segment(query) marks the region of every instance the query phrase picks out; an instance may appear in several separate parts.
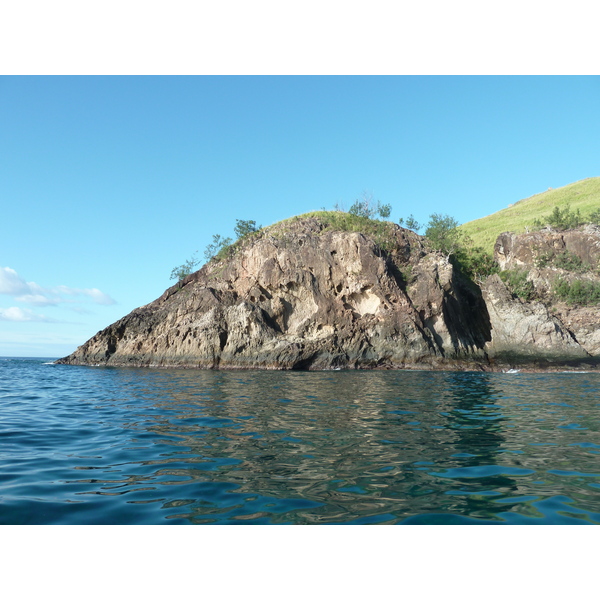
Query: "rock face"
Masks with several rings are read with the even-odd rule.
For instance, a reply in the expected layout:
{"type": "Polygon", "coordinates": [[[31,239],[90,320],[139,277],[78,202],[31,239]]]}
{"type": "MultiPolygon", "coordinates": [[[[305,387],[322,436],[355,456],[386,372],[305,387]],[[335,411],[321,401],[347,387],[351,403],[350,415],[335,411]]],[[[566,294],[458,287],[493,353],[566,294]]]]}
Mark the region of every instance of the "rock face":
{"type": "MultiPolygon", "coordinates": [[[[600,350],[600,338],[595,329],[586,333],[587,348],[572,330],[576,322],[578,333],[591,326],[589,318],[573,313],[550,312],[543,303],[525,303],[512,296],[498,276],[490,277],[480,288],[464,277],[442,254],[427,252],[420,235],[388,223],[386,251],[373,238],[361,233],[336,230],[314,216],[285,221],[264,230],[244,241],[230,258],[210,263],[169,289],[157,300],[136,310],[94,336],[71,355],[58,361],[63,364],[248,369],[412,368],[469,369],[499,369],[523,363],[534,365],[585,363],[600,350]]],[[[520,261],[525,265],[524,250],[515,257],[514,248],[526,247],[519,238],[506,235],[497,250],[505,262],[520,261]]]]}
{"type": "Polygon", "coordinates": [[[549,312],[548,308],[541,302],[523,302],[511,294],[498,275],[493,275],[483,284],[483,293],[492,326],[492,340],[486,347],[487,352],[499,362],[514,365],[530,362],[532,365],[543,366],[554,363],[564,364],[581,362],[589,358],[588,354],[561,320],[549,312]]]}
{"type": "Polygon", "coordinates": [[[556,231],[550,228],[540,231],[523,234],[502,233],[495,243],[495,259],[503,270],[520,270],[526,272],[537,300],[526,303],[512,296],[497,276],[488,279],[482,286],[493,328],[492,342],[486,349],[497,358],[517,355],[529,355],[536,363],[555,362],[594,368],[600,361],[600,307],[571,305],[559,300],[552,291],[559,279],[572,283],[578,281],[600,286],[598,271],[600,260],[600,227],[587,225],[581,228],[565,231],[556,231]],[[580,260],[580,267],[577,271],[559,266],[561,262],[555,259],[566,254],[580,260]]]}
{"type": "Polygon", "coordinates": [[[487,362],[484,347],[491,334],[482,295],[462,282],[450,263],[442,255],[427,254],[419,235],[389,223],[392,248],[387,254],[362,233],[334,231],[315,218],[284,222],[262,231],[231,257],[219,262],[213,261],[168,290],[157,300],[136,310],[99,333],[59,363],[77,364],[151,366],[177,366],[228,369],[232,368],[295,369],[402,367],[407,366],[440,367],[463,362],[487,362]]]}
{"type": "Polygon", "coordinates": [[[598,266],[600,259],[600,227],[593,225],[587,225],[580,229],[561,231],[556,231],[550,228],[539,231],[523,234],[503,233],[497,239],[494,250],[495,257],[501,269],[506,269],[523,267],[528,269],[532,268],[539,259],[545,255],[557,254],[566,250],[577,256],[585,263],[591,266],[598,266]]]}

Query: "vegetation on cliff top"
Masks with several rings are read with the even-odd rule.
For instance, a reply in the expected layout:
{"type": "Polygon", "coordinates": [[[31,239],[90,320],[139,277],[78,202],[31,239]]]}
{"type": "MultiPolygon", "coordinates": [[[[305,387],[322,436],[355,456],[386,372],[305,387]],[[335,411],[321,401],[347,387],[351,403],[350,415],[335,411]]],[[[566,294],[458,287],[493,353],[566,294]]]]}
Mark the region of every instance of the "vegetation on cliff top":
{"type": "MultiPolygon", "coordinates": [[[[238,238],[233,244],[231,238],[224,238],[217,234],[213,235],[213,242],[208,244],[204,254],[207,262],[214,260],[220,261],[233,255],[254,239],[266,235],[281,236],[297,222],[309,219],[316,219],[324,229],[330,229],[335,231],[358,232],[370,237],[381,252],[389,252],[394,248],[397,225],[387,220],[391,212],[391,205],[373,201],[371,196],[363,194],[362,198],[355,201],[348,211],[337,205],[333,211],[324,210],[311,212],[289,218],[266,228],[257,227],[255,221],[236,220],[235,232],[238,238]]],[[[497,271],[497,267],[492,258],[480,247],[474,245],[469,237],[458,228],[458,223],[452,216],[433,213],[430,217],[424,236],[427,245],[431,250],[441,252],[446,255],[461,272],[471,279],[481,279],[497,271]]],[[[200,263],[195,256],[171,271],[171,278],[180,281],[193,272],[200,263]]],[[[418,231],[422,227],[411,214],[406,220],[399,218],[399,224],[418,231]]]]}
{"type": "MultiPolygon", "coordinates": [[[[232,244],[232,239],[228,237],[224,238],[219,234],[214,234],[212,242],[208,244],[204,252],[205,262],[209,262],[214,258],[221,259],[225,258],[231,253],[235,246],[239,246],[242,241],[251,237],[262,229],[262,226],[257,226],[255,220],[244,220],[236,219],[236,225],[234,228],[237,238],[236,242],[232,244]]],[[[201,263],[197,257],[195,252],[189,260],[171,271],[170,279],[175,279],[181,281],[196,270],[201,263]]]]}
{"type": "Polygon", "coordinates": [[[376,244],[385,250],[391,249],[392,237],[395,226],[390,222],[372,218],[358,214],[335,210],[333,211],[315,211],[296,216],[281,222],[278,225],[285,223],[292,224],[298,221],[311,218],[315,218],[327,230],[364,233],[363,234],[373,239],[376,244]]]}
{"type": "Polygon", "coordinates": [[[551,189],[515,203],[507,208],[486,217],[469,222],[460,226],[460,230],[470,237],[475,245],[481,246],[487,251],[491,253],[498,235],[507,231],[522,233],[537,227],[536,222],[552,216],[556,208],[564,214],[565,208],[574,214],[578,211],[582,221],[589,222],[593,220],[593,213],[600,209],[600,177],[595,177],[582,180],[557,189],[551,189]]]}
{"type": "MultiPolygon", "coordinates": [[[[461,225],[450,215],[432,214],[426,226],[420,224],[411,216],[399,219],[399,224],[417,232],[425,226],[424,240],[430,249],[444,253],[461,272],[470,279],[479,281],[500,270],[492,257],[493,246],[499,234],[505,231],[522,232],[549,225],[557,229],[573,228],[587,222],[600,223],[600,177],[587,179],[533,196],[487,217],[461,225]]],[[[364,192],[347,211],[337,204],[332,211],[324,209],[292,217],[265,228],[256,225],[255,221],[236,220],[235,232],[237,237],[235,242],[216,233],[204,253],[206,261],[226,259],[262,235],[285,235],[286,229],[299,221],[314,218],[325,228],[336,231],[359,232],[371,238],[381,251],[389,252],[394,246],[396,225],[386,220],[391,214],[391,205],[376,201],[364,192]]],[[[530,299],[532,291],[521,272],[503,277],[511,290],[523,299],[530,299]]],[[[582,272],[586,270],[570,256],[544,256],[547,263],[572,272],[582,272]]],[[[180,281],[196,269],[200,262],[195,255],[171,272],[171,278],[180,281]]],[[[579,294],[579,289],[572,293],[563,285],[556,288],[557,295],[572,298],[579,294]]]]}

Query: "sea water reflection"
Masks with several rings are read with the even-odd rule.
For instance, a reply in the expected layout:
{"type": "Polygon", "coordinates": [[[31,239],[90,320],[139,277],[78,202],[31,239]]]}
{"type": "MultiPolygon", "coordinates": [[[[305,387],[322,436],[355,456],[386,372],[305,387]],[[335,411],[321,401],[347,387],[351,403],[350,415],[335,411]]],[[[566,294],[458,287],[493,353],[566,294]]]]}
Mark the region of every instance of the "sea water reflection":
{"type": "MultiPolygon", "coordinates": [[[[179,523],[600,523],[600,440],[598,416],[600,375],[590,374],[503,374],[389,371],[355,372],[238,372],[167,371],[49,367],[69,378],[84,374],[89,383],[66,400],[87,435],[70,436],[69,459],[52,482],[53,497],[44,522],[179,523]]],[[[30,505],[46,492],[38,488],[37,495],[24,495],[30,505]]]]}

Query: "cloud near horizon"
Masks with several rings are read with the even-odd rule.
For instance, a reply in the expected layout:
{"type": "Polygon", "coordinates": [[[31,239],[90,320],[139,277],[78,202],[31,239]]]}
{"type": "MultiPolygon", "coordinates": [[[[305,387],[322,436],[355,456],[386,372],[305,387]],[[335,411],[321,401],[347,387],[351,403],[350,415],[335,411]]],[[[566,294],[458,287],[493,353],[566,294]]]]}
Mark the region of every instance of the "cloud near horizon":
{"type": "Polygon", "coordinates": [[[11,296],[17,301],[36,306],[55,306],[59,304],[71,303],[79,301],[68,297],[87,297],[97,304],[104,305],[111,305],[116,304],[115,300],[97,288],[73,288],[61,285],[50,288],[44,288],[34,282],[26,282],[15,270],[8,267],[0,267],[0,294],[11,296]]]}
{"type": "Polygon", "coordinates": [[[18,307],[10,307],[6,309],[0,308],[0,321],[27,322],[59,322],[54,319],[49,318],[44,315],[39,315],[28,309],[22,309],[18,307]]]}

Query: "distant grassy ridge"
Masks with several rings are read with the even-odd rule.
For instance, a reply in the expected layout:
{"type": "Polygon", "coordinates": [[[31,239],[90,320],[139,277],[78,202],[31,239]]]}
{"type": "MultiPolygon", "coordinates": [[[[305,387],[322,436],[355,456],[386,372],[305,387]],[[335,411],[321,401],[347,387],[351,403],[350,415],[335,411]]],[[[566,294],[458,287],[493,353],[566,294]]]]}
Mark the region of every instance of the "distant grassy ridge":
{"type": "Polygon", "coordinates": [[[583,218],[587,217],[592,211],[600,209],[600,177],[585,179],[560,188],[549,190],[519,201],[507,208],[486,217],[463,224],[459,228],[472,238],[474,243],[492,253],[494,244],[499,234],[508,231],[519,233],[525,232],[527,225],[531,230],[535,219],[541,219],[551,213],[555,206],[563,209],[568,206],[574,211],[579,209],[583,218]]]}

